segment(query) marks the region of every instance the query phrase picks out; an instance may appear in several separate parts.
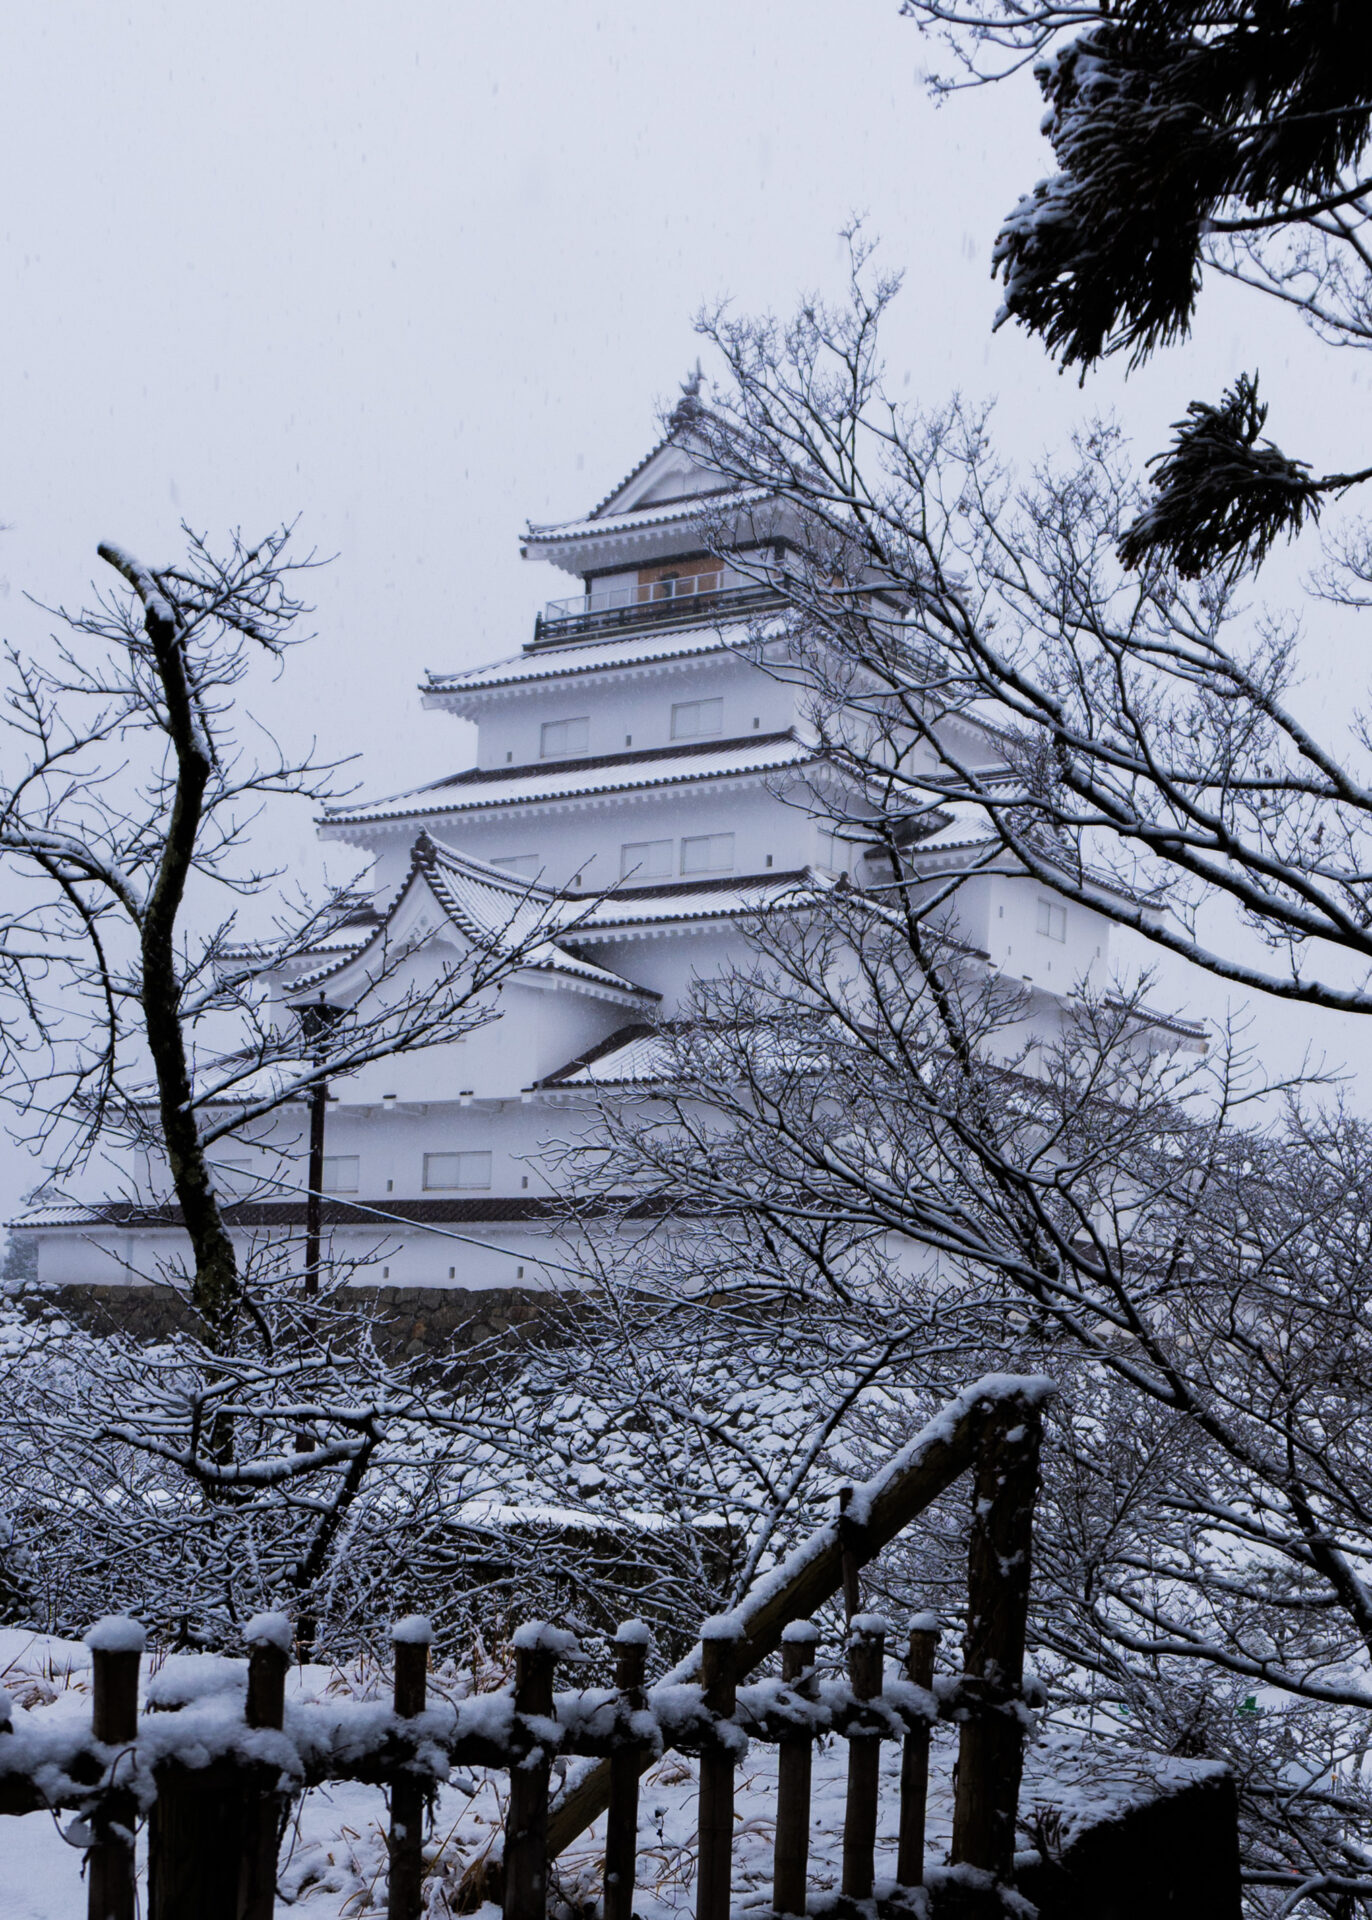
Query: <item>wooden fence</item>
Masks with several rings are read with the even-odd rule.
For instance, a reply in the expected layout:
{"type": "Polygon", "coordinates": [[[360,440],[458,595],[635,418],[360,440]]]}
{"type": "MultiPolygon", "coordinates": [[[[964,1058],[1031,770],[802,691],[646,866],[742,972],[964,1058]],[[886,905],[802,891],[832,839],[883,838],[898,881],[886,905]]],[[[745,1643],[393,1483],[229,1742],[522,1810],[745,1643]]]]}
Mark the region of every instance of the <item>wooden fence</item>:
{"type": "Polygon", "coordinates": [[[393,1704],[284,1700],[292,1628],[280,1614],[250,1624],[246,1701],[217,1693],[138,1713],[142,1629],[122,1618],[92,1629],[93,1711],[90,1728],[0,1720],[0,1815],[75,1806],[89,1829],[88,1920],[135,1920],[134,1833],[141,1814],[149,1816],[149,1920],[271,1920],[278,1846],[292,1798],[313,1784],[358,1779],[387,1789],[390,1803],[388,1911],[393,1920],[415,1920],[421,1910],[422,1848],[427,1805],[454,1765],[497,1767],[510,1776],[503,1859],[472,1899],[499,1892],[507,1920],[546,1920],[550,1860],[605,1811],[604,1920],[632,1920],[641,1774],[669,1747],[699,1756],[696,1920],[729,1920],[736,1766],[750,1739],[778,1745],[773,1907],[777,1915],[806,1912],[812,1744],[827,1735],[849,1742],[841,1892],[854,1901],[873,1896],[881,1740],[902,1742],[897,1880],[906,1889],[937,1880],[937,1912],[1000,1912],[1000,1889],[1011,1881],[1024,1730],[1023,1658],[1044,1380],[996,1376],[968,1389],[874,1480],[848,1491],[836,1518],[805,1542],[732,1613],[705,1623],[696,1652],[650,1688],[644,1684],[649,1631],[636,1621],[617,1631],[615,1687],[556,1691],[557,1667],[578,1655],[572,1636],[533,1622],[516,1631],[513,1687],[431,1707],[426,1699],[430,1623],[415,1616],[395,1624],[393,1704]],[[908,1623],[898,1675],[886,1677],[888,1627],[860,1609],[860,1567],[967,1467],[973,1473],[963,1671],[934,1679],[937,1621],[925,1614],[908,1623]],[[931,1728],[941,1718],[960,1726],[950,1870],[925,1873],[925,1822],[931,1728]],[[811,1610],[840,1591],[848,1614],[847,1676],[819,1677],[811,1610]],[[570,1755],[599,1762],[550,1806],[551,1762],[570,1755]],[[747,1675],[779,1647],[780,1676],[747,1683],[747,1675]]]}

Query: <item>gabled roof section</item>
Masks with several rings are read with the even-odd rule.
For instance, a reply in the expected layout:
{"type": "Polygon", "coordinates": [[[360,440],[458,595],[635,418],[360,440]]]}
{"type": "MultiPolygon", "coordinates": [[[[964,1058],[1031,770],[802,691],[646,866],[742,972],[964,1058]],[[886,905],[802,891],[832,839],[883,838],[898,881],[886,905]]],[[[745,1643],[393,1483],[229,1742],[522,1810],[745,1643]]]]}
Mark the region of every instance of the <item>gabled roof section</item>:
{"type": "Polygon", "coordinates": [[[681,386],[681,397],[666,422],[666,431],[628,474],[585,516],[588,522],[658,504],[721,491],[728,483],[700,457],[705,447],[697,425],[706,416],[699,397],[702,376],[699,365],[681,386]]]}
{"type": "MultiPolygon", "coordinates": [[[[770,498],[763,489],[739,487],[711,465],[702,426],[711,418],[699,401],[699,370],[682,385],[682,398],[668,419],[664,434],[626,476],[588,513],[563,523],[529,524],[521,546],[524,558],[549,560],[575,574],[606,562],[625,563],[650,529],[676,527],[675,548],[692,545],[691,523],[699,517],[706,502],[730,499],[740,516],[738,544],[746,544],[750,511],[764,506],[770,498]]],[[[762,515],[768,527],[751,527],[753,537],[769,538],[774,511],[762,515]]],[[[663,551],[675,550],[669,538],[663,551]]],[[[653,557],[642,549],[639,560],[653,557]]]]}
{"type": "MultiPolygon", "coordinates": [[[[290,981],[290,998],[305,997],[350,971],[366,972],[368,956],[384,950],[397,923],[415,920],[416,894],[426,891],[442,920],[477,948],[507,954],[518,973],[559,976],[583,988],[630,1004],[654,1005],[661,996],[607,969],[572,954],[553,937],[563,924],[574,923],[579,906],[548,889],[522,881],[503,870],[436,844],[425,831],[413,844],[410,869],[392,904],[365,945],[337,960],[331,954],[322,966],[290,981]]],[[[423,927],[422,919],[416,923],[430,937],[435,930],[423,927]]]]}

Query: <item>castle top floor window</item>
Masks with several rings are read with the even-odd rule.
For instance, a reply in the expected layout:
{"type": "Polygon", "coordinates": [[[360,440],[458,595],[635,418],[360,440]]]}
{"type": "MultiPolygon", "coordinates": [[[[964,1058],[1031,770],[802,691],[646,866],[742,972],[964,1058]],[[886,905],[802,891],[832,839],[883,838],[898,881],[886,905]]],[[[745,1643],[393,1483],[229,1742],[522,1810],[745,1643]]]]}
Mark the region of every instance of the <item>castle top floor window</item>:
{"type": "Polygon", "coordinates": [[[589,716],[581,716],[542,723],[540,737],[540,758],[569,757],[587,752],[589,747],[589,716]]]}
{"type": "Polygon", "coordinates": [[[690,739],[719,734],[722,730],[722,698],[708,698],[673,704],[671,712],[671,739],[690,739]]]}
{"type": "Polygon", "coordinates": [[[1037,931],[1039,935],[1061,943],[1066,942],[1066,909],[1062,904],[1041,898],[1037,902],[1037,931]]]}
{"type": "Polygon", "coordinates": [[[681,842],[681,872],[683,876],[731,872],[734,867],[734,836],[732,832],[685,837],[681,842]]]}
{"type": "Polygon", "coordinates": [[[492,1155],[489,1150],[427,1153],[423,1157],[423,1185],[425,1191],[489,1190],[492,1183],[492,1155]]]}

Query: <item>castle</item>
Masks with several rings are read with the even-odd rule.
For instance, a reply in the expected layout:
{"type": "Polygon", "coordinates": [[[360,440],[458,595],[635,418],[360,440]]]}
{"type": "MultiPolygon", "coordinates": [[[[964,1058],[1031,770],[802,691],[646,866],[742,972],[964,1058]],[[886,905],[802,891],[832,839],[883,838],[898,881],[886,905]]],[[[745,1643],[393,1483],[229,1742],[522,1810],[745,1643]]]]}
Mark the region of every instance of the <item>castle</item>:
{"type": "MultiPolygon", "coordinates": [[[[767,637],[781,578],[801,536],[787,509],[758,497],[727,496],[694,439],[690,403],[636,468],[582,518],[527,530],[523,553],[570,576],[576,591],[549,603],[523,649],[478,670],[430,675],[423,705],[477,724],[476,763],[409,794],[328,811],[319,830],[372,861],[367,886],[343,902],[323,937],[271,983],[283,1016],[316,1000],[347,1005],[383,948],[420,973],[476,943],[538,930],[498,992],[497,1017],[456,1042],[375,1062],[329,1086],[321,1178],[331,1256],[377,1286],[484,1291],[557,1285],[547,1226],[558,1210],[557,1177],[540,1150],[598,1098],[652,1080],[655,1024],[679,1011],[694,979],[713,979],[747,954],[745,923],[823,886],[871,884],[870,855],[839,834],[819,796],[831,778],[808,722],[804,681],[778,669],[787,643],[767,637]],[[729,515],[731,545],[719,541],[719,512],[729,515]]],[[[1050,1023],[1075,983],[1108,967],[1109,920],[1052,894],[1004,859],[977,859],[993,840],[987,822],[953,808],[911,850],[915,872],[930,880],[980,867],[956,894],[957,935],[978,963],[1021,987],[1030,1018],[1050,1023]]],[[[134,1280],[156,1271],[180,1236],[154,1189],[93,1205],[40,1204],[14,1225],[36,1248],[39,1281],[86,1285],[134,1280]]],[[[217,1153],[216,1169],[238,1240],[299,1234],[305,1219],[307,1115],[300,1101],[217,1153]]],[[[995,732],[959,721],[961,760],[996,765],[995,732]]]]}

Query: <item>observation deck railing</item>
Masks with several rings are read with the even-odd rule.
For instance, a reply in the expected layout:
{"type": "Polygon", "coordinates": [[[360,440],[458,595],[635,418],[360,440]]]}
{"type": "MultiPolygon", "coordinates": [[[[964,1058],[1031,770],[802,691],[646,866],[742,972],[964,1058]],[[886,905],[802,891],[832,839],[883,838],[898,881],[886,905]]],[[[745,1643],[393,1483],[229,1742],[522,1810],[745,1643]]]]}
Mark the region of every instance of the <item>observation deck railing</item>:
{"type": "Polygon", "coordinates": [[[595,591],[586,595],[550,602],[535,623],[534,644],[565,643],[568,639],[705,619],[736,620],[781,604],[780,587],[751,581],[727,583],[720,568],[692,575],[595,591]]]}

